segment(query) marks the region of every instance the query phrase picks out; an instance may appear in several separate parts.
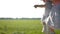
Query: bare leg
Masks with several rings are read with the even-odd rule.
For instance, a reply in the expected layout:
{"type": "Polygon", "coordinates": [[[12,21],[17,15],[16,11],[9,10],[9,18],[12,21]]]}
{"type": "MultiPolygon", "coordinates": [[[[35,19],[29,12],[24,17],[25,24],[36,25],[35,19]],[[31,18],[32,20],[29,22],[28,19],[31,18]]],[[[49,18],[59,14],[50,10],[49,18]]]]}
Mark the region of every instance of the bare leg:
{"type": "Polygon", "coordinates": [[[55,34],[54,27],[50,27],[50,34],[55,34]]]}

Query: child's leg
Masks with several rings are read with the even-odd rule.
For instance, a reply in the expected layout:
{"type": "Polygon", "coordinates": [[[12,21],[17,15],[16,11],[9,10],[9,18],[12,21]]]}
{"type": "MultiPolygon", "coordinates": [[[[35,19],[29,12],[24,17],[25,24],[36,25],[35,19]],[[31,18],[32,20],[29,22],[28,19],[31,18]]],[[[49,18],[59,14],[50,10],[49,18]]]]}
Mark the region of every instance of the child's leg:
{"type": "Polygon", "coordinates": [[[48,29],[50,29],[50,34],[55,34],[54,27],[52,26],[48,29]]]}

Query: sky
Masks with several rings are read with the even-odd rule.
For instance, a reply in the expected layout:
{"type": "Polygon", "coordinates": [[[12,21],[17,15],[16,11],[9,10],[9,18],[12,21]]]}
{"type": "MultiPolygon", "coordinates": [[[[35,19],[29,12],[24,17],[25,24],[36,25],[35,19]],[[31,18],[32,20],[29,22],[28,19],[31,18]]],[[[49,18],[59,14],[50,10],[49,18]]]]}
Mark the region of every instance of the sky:
{"type": "Polygon", "coordinates": [[[44,4],[42,0],[0,0],[0,19],[1,17],[8,18],[42,18],[45,8],[34,8],[33,6],[37,4],[44,4]]]}

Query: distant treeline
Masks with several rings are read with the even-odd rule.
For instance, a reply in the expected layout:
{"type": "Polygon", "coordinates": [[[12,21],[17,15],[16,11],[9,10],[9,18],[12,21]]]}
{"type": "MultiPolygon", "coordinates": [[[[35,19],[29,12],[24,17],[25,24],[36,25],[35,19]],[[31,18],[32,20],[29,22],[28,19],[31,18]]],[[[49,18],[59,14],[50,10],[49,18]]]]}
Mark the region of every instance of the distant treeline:
{"type": "Polygon", "coordinates": [[[15,19],[18,20],[40,20],[42,18],[0,18],[0,20],[5,19],[12,20],[10,19],[15,20],[15,19]]]}

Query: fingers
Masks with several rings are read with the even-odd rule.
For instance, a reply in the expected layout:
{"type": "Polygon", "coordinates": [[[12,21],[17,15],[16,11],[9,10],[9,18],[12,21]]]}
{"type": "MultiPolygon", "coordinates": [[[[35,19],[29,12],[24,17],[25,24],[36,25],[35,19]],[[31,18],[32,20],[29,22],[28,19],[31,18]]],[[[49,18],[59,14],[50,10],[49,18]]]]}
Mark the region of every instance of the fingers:
{"type": "Polygon", "coordinates": [[[39,6],[35,5],[33,6],[36,8],[39,6]]]}

